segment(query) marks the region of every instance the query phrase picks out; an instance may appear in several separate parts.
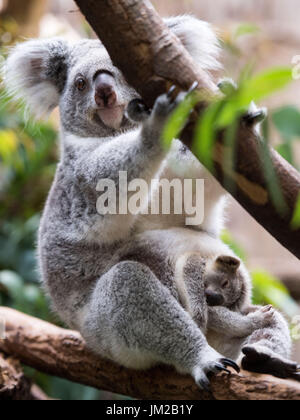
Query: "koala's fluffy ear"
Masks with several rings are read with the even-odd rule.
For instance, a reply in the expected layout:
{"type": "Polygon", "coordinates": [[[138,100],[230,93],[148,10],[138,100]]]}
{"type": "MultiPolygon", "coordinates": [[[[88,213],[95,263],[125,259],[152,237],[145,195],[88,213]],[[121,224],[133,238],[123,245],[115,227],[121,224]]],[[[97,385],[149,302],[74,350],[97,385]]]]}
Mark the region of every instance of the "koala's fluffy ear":
{"type": "Polygon", "coordinates": [[[4,81],[9,93],[18,99],[22,99],[36,116],[40,117],[44,114],[48,114],[58,105],[60,95],[64,88],[67,75],[69,52],[68,44],[64,40],[58,39],[53,39],[49,40],[33,40],[18,45],[12,49],[8,58],[4,66],[4,81]]]}
{"type": "Polygon", "coordinates": [[[165,19],[165,21],[168,26],[182,42],[188,51],[203,70],[210,71],[221,69],[221,66],[218,60],[220,52],[219,42],[215,33],[209,24],[194,17],[187,15],[175,17],[165,19]]]}
{"type": "Polygon", "coordinates": [[[216,263],[217,268],[222,271],[236,273],[239,268],[241,264],[241,261],[238,259],[234,257],[228,256],[221,256],[217,258],[216,263]]]}

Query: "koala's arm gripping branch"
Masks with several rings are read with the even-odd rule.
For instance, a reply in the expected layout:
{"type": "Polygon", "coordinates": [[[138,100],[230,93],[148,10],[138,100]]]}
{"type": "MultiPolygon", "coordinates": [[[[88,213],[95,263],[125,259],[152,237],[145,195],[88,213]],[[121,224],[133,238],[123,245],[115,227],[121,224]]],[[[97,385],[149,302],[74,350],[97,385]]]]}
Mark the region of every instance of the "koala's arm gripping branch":
{"type": "MultiPolygon", "coordinates": [[[[196,79],[206,95],[210,95],[217,90],[206,74],[197,68],[191,57],[184,48],[179,40],[172,34],[158,15],[148,0],[75,0],[91,25],[108,50],[114,62],[122,71],[131,85],[135,87],[150,107],[158,95],[167,91],[171,84],[175,84],[184,90],[188,89],[196,79]]],[[[291,229],[291,222],[300,192],[300,174],[273,150],[270,151],[271,160],[287,205],[287,210],[284,215],[279,213],[273,203],[272,196],[268,189],[269,181],[263,169],[261,153],[261,141],[251,129],[241,125],[237,134],[237,162],[234,172],[226,173],[227,169],[223,158],[226,152],[222,133],[219,134],[215,147],[214,158],[217,178],[222,184],[256,220],[284,246],[300,259],[300,229],[291,229]],[[228,182],[228,177],[235,182],[228,182]]],[[[193,124],[188,127],[181,139],[190,147],[191,143],[193,124]]]]}
{"type": "MultiPolygon", "coordinates": [[[[6,320],[6,339],[0,341],[0,350],[19,359],[24,364],[43,372],[103,390],[130,396],[134,398],[149,400],[155,399],[164,400],[200,400],[213,398],[198,390],[192,377],[180,375],[170,368],[164,367],[159,367],[146,372],[129,370],[94,355],[89,351],[80,335],[76,332],[62,329],[37,319],[28,316],[8,308],[0,307],[0,319],[6,320]]],[[[266,376],[242,372],[241,376],[233,373],[233,375],[221,374],[212,379],[212,390],[214,400],[300,400],[300,384],[292,381],[284,381],[266,376]]],[[[1,359],[0,361],[0,400],[1,398],[1,359]]]]}

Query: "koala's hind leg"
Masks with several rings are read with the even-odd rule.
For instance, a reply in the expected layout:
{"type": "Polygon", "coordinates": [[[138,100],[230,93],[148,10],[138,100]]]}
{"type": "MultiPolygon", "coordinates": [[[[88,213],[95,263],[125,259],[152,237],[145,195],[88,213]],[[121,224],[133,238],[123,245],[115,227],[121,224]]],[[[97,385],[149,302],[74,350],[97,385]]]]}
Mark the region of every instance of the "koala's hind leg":
{"type": "Polygon", "coordinates": [[[244,356],[242,360],[242,367],[246,370],[258,373],[270,374],[277,377],[285,379],[290,378],[300,380],[300,366],[296,363],[289,360],[291,355],[291,347],[292,347],[290,334],[287,322],[279,312],[275,311],[275,315],[273,320],[269,327],[255,331],[247,340],[242,349],[244,356]]]}
{"type": "Polygon", "coordinates": [[[99,280],[96,288],[93,293],[84,324],[81,332],[91,349],[98,353],[111,359],[128,368],[145,369],[159,363],[165,363],[173,366],[183,373],[190,373],[201,388],[208,390],[209,386],[208,374],[227,370],[228,365],[238,369],[234,362],[225,359],[209,346],[204,336],[187,312],[180,305],[165,286],[158,280],[149,268],[141,264],[134,262],[125,261],[115,266],[99,280]]]}

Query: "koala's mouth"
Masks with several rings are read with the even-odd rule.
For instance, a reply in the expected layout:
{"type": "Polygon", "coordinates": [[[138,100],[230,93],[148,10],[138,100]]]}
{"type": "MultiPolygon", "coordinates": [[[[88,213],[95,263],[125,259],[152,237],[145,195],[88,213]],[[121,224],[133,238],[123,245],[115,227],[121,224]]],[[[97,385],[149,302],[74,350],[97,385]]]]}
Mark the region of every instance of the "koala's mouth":
{"type": "Polygon", "coordinates": [[[98,109],[96,112],[98,116],[104,125],[110,128],[115,129],[120,129],[123,121],[125,111],[125,107],[124,105],[120,105],[118,106],[114,106],[116,107],[98,109]]]}

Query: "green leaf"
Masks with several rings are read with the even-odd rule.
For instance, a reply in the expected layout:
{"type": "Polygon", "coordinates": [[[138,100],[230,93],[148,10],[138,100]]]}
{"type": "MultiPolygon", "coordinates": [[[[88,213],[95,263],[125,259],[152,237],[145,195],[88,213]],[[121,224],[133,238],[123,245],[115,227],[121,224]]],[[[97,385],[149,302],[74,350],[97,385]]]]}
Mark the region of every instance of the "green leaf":
{"type": "Polygon", "coordinates": [[[260,32],[260,28],[256,25],[252,23],[247,23],[247,22],[239,25],[236,29],[234,35],[234,39],[236,39],[242,36],[247,35],[254,35],[260,32]]]}
{"type": "Polygon", "coordinates": [[[180,103],[170,117],[167,123],[164,128],[162,136],[163,144],[166,149],[169,149],[174,139],[178,138],[180,134],[188,120],[191,112],[195,106],[199,101],[199,94],[189,94],[185,99],[185,100],[180,103]]]}
{"type": "Polygon", "coordinates": [[[279,109],[272,114],[272,120],[275,126],[284,138],[288,139],[292,139],[296,137],[300,137],[300,114],[299,110],[295,107],[291,106],[286,106],[279,109]]]}
{"type": "Polygon", "coordinates": [[[295,164],[294,161],[293,151],[292,144],[291,142],[286,142],[281,144],[276,147],[277,152],[286,160],[291,164],[293,165],[295,164]]]}
{"type": "Polygon", "coordinates": [[[254,290],[253,289],[254,303],[257,304],[271,304],[288,315],[291,318],[299,313],[300,309],[298,304],[291,297],[286,287],[275,277],[266,272],[257,270],[252,272],[252,278],[254,290]]]}
{"type": "Polygon", "coordinates": [[[208,106],[198,120],[196,126],[194,135],[193,148],[193,152],[204,165],[209,169],[213,170],[213,162],[212,158],[213,148],[216,138],[215,138],[217,130],[216,122],[218,121],[218,115],[221,111],[226,101],[222,100],[223,101],[217,101],[208,106]]]}
{"type": "Polygon", "coordinates": [[[233,238],[231,234],[228,230],[224,230],[221,235],[221,240],[232,249],[235,254],[243,261],[246,262],[247,259],[246,254],[244,250],[233,238]]]}
{"type": "Polygon", "coordinates": [[[5,288],[8,292],[9,294],[14,300],[19,301],[23,295],[23,289],[24,283],[22,278],[16,273],[12,271],[6,270],[0,272],[0,282],[5,288]]]}
{"type": "Polygon", "coordinates": [[[41,293],[40,288],[34,285],[28,285],[24,287],[24,293],[23,291],[24,296],[24,300],[28,303],[32,304],[32,305],[39,301],[41,298],[41,293]]]}
{"type": "Polygon", "coordinates": [[[293,81],[292,74],[292,68],[280,67],[268,70],[261,73],[248,80],[241,86],[239,98],[240,106],[242,107],[246,106],[252,102],[250,101],[254,101],[258,102],[274,93],[275,92],[284,88],[293,81]]]}
{"type": "Polygon", "coordinates": [[[295,207],[295,208],[291,223],[291,228],[294,230],[298,230],[300,227],[300,193],[295,207]]]}
{"type": "MultiPolygon", "coordinates": [[[[272,202],[278,213],[282,216],[287,215],[288,211],[288,206],[279,181],[278,175],[276,172],[272,159],[270,150],[268,144],[268,138],[264,141],[259,143],[258,142],[260,159],[262,164],[262,168],[264,172],[269,194],[272,202]]],[[[268,120],[265,120],[265,126],[267,127],[268,123],[268,120]]],[[[267,133],[269,128],[264,128],[267,133]]]]}
{"type": "Polygon", "coordinates": [[[12,130],[4,130],[0,131],[0,156],[6,164],[11,164],[13,158],[16,153],[18,146],[18,139],[16,133],[12,130]]]}

